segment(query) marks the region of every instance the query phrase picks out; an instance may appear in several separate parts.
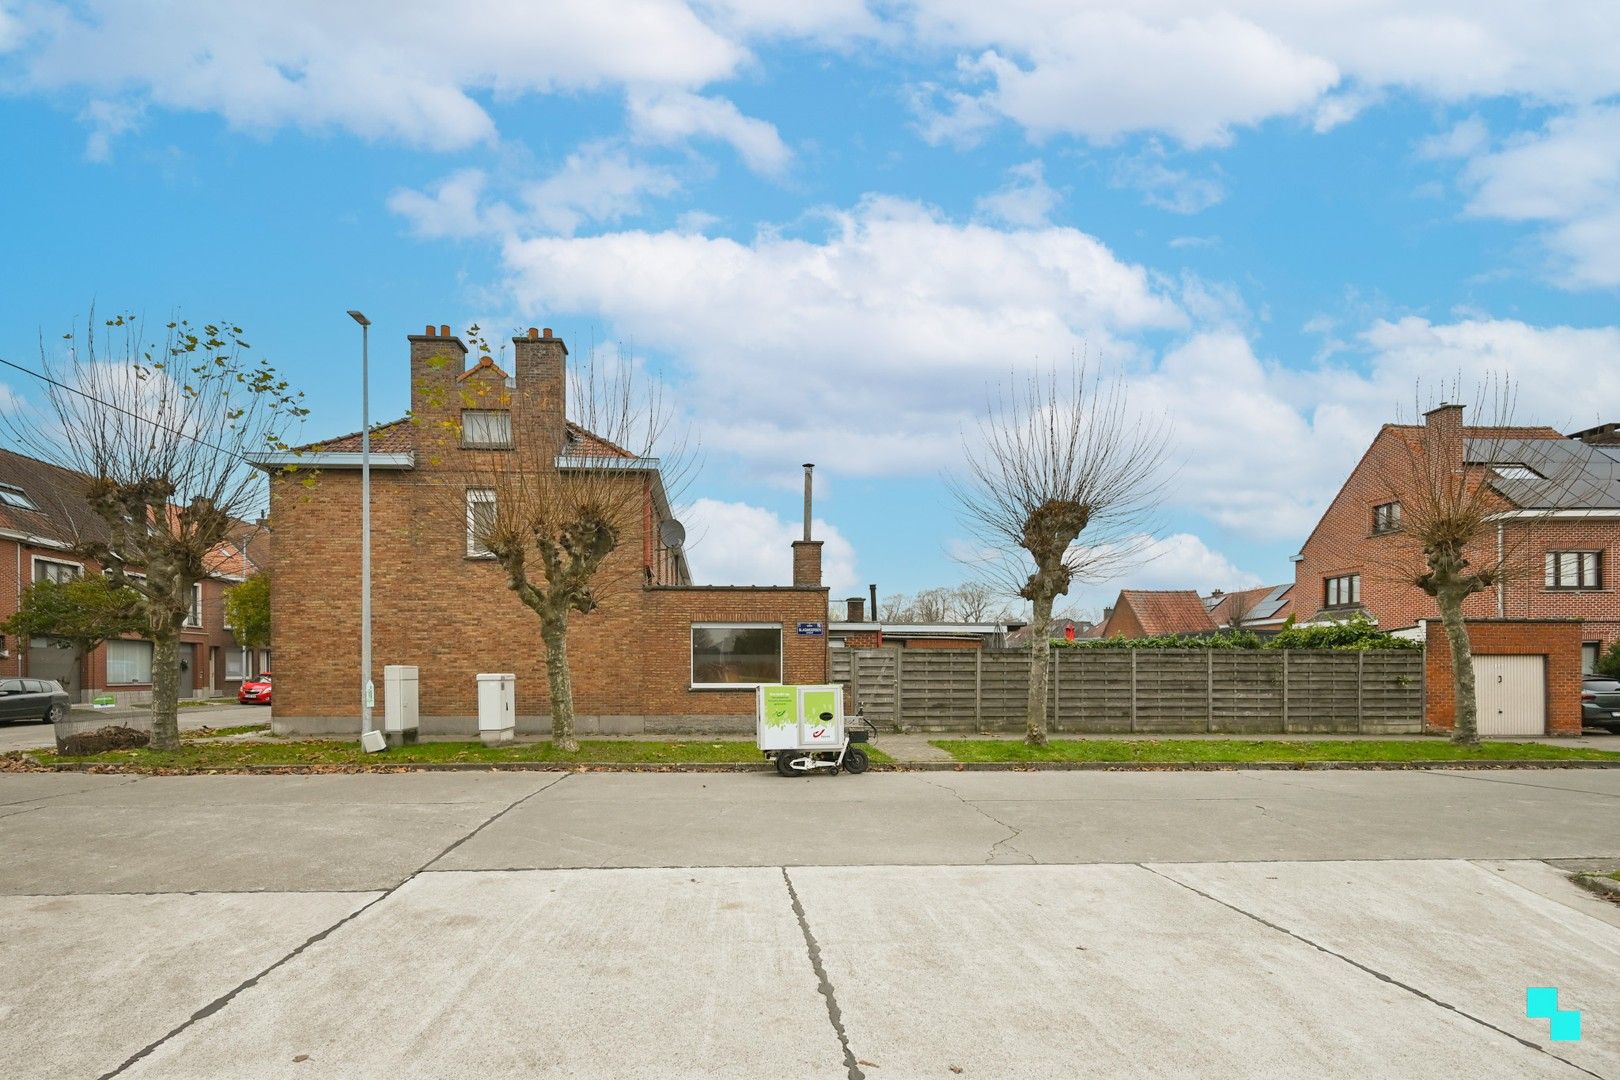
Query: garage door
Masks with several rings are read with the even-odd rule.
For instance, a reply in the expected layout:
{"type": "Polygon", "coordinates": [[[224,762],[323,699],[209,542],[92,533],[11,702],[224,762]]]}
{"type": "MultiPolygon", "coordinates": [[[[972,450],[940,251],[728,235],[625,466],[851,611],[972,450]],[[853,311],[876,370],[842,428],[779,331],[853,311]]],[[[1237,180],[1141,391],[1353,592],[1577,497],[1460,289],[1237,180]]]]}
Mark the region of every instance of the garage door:
{"type": "Polygon", "coordinates": [[[1478,709],[1478,727],[1480,735],[1540,735],[1546,733],[1545,660],[1540,656],[1475,656],[1474,663],[1478,709]]]}

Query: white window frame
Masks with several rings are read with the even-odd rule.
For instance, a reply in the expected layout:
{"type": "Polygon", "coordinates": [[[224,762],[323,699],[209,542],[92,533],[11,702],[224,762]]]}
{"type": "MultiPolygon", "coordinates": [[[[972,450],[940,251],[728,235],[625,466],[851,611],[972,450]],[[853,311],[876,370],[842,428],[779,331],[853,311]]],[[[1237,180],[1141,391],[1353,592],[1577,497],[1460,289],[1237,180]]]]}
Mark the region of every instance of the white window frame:
{"type": "Polygon", "coordinates": [[[694,690],[756,690],[759,686],[782,683],[785,664],[786,636],[784,624],[779,622],[700,622],[690,624],[688,644],[689,668],[689,687],[694,690]],[[743,630],[748,629],[773,629],[778,631],[779,644],[777,677],[773,680],[758,682],[719,683],[698,683],[695,678],[695,633],[699,630],[743,630]]]}
{"type": "Polygon", "coordinates": [[[193,591],[192,605],[183,624],[185,628],[199,629],[203,627],[203,598],[202,583],[194,582],[192,587],[193,591]]]}
{"type": "Polygon", "coordinates": [[[109,685],[128,686],[138,686],[151,685],[152,672],[151,672],[153,644],[143,639],[118,639],[106,643],[107,649],[107,681],[109,685]],[[143,680],[122,680],[113,678],[113,647],[126,645],[138,646],[143,645],[147,647],[147,678],[143,680]]]}
{"type": "Polygon", "coordinates": [[[9,483],[0,483],[0,504],[36,512],[40,512],[38,507],[23,488],[9,483]]]}
{"type": "Polygon", "coordinates": [[[1374,505],[1373,510],[1373,527],[1372,531],[1374,535],[1383,535],[1399,531],[1401,519],[1401,505],[1399,501],[1393,501],[1374,505]],[[1387,511],[1383,521],[1380,520],[1380,511],[1387,511]]]}
{"type": "MultiPolygon", "coordinates": [[[[461,446],[467,449],[512,449],[514,444],[511,413],[510,409],[463,409],[460,414],[461,446]],[[497,416],[505,418],[506,430],[504,440],[498,441],[481,441],[474,438],[470,432],[468,421],[469,417],[476,417],[480,421],[487,417],[493,418],[497,416]]],[[[480,423],[472,426],[482,426],[480,423]]]]}
{"type": "Polygon", "coordinates": [[[497,505],[497,494],[494,488],[468,488],[466,494],[466,557],[476,559],[491,559],[495,557],[492,552],[478,544],[475,533],[474,504],[487,504],[493,507],[497,505]]]}
{"type": "Polygon", "coordinates": [[[1594,549],[1569,549],[1565,550],[1549,550],[1545,557],[1545,589],[1563,592],[1576,591],[1596,591],[1602,589],[1603,560],[1601,551],[1594,549]],[[1565,578],[1573,578],[1572,583],[1565,578]]]}
{"type": "Polygon", "coordinates": [[[55,566],[70,567],[78,572],[73,577],[82,577],[84,573],[84,567],[82,563],[70,560],[35,555],[31,555],[30,583],[37,583],[41,580],[38,576],[38,566],[42,563],[55,566]]]}

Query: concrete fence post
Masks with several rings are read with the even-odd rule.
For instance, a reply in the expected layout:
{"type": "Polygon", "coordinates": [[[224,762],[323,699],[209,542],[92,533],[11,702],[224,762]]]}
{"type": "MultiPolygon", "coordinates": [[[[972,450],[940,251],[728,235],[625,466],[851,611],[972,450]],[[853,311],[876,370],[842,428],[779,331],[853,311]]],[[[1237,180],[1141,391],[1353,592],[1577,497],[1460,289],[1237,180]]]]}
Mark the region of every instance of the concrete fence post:
{"type": "Polygon", "coordinates": [[[1289,659],[1291,650],[1283,649],[1282,654],[1282,685],[1281,689],[1282,729],[1284,733],[1290,733],[1289,712],[1289,672],[1290,668],[1289,659]]]}
{"type": "Polygon", "coordinates": [[[1062,650],[1053,647],[1051,651],[1052,655],[1051,674],[1052,682],[1052,713],[1050,726],[1052,730],[1061,730],[1061,706],[1060,683],[1062,664],[1062,650]]]}
{"type": "Polygon", "coordinates": [[[903,659],[904,647],[896,646],[894,650],[894,670],[895,674],[894,685],[894,717],[895,725],[897,733],[906,733],[906,727],[903,709],[903,659]]]}
{"type": "Polygon", "coordinates": [[[1131,692],[1130,721],[1130,729],[1133,734],[1137,731],[1138,723],[1138,698],[1137,655],[1138,650],[1132,648],[1127,650],[1130,655],[1130,688],[1131,692]]]}
{"type": "Polygon", "coordinates": [[[1206,649],[1206,733],[1211,733],[1213,729],[1213,702],[1215,685],[1214,680],[1213,649],[1206,649]]]}
{"type": "Polygon", "coordinates": [[[1365,723],[1365,651],[1357,651],[1357,691],[1356,695],[1357,717],[1357,727],[1358,733],[1366,734],[1365,723]]]}
{"type": "Polygon", "coordinates": [[[982,687],[982,672],[984,649],[973,650],[975,660],[974,667],[974,728],[977,733],[984,734],[982,687]]]}

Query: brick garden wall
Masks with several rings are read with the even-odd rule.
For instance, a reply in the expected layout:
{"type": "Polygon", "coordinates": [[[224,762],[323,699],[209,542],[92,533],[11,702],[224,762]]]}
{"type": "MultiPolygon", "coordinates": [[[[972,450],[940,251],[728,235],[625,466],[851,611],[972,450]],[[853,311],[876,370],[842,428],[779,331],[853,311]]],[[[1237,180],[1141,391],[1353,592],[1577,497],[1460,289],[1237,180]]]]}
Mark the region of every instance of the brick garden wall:
{"type": "MultiPolygon", "coordinates": [[[[1467,623],[1473,655],[1537,655],[1545,657],[1546,714],[1548,734],[1579,735],[1582,729],[1580,698],[1581,685],[1580,648],[1584,629],[1578,620],[1528,620],[1470,619],[1467,623]]],[[[1454,729],[1456,704],[1450,651],[1443,626],[1438,621],[1427,623],[1425,724],[1430,731],[1448,732],[1454,729]]]]}

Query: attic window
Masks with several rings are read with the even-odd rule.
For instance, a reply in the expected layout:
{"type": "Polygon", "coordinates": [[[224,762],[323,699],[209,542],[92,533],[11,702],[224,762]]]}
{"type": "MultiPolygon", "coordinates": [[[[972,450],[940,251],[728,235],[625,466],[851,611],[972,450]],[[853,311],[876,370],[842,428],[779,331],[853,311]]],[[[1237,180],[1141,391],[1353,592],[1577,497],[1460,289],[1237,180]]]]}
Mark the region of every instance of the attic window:
{"type": "Polygon", "coordinates": [[[1492,466],[1493,471],[1502,479],[1517,481],[1531,481],[1545,479],[1542,475],[1534,469],[1524,464],[1512,463],[1510,464],[1496,464],[1492,466]]]}
{"type": "Polygon", "coordinates": [[[505,410],[463,410],[461,414],[462,432],[462,446],[468,448],[490,448],[505,449],[513,447],[512,438],[511,413],[505,410]]]}
{"type": "Polygon", "coordinates": [[[21,488],[12,485],[0,483],[0,504],[37,512],[38,508],[21,488]]]}

